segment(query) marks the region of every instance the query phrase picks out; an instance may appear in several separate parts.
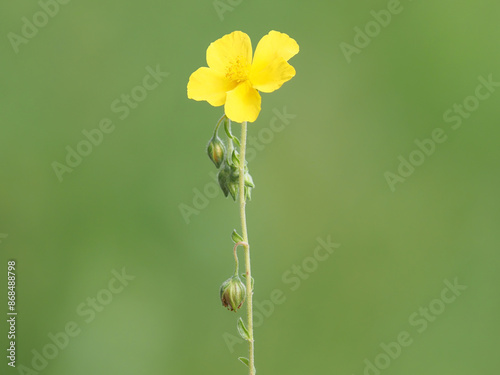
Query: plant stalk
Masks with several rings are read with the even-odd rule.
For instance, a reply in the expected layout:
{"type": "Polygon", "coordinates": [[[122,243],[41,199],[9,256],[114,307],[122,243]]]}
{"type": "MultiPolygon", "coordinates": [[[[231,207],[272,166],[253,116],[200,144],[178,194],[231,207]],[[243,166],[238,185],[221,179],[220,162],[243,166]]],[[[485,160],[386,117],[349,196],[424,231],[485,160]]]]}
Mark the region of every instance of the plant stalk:
{"type": "Polygon", "coordinates": [[[247,296],[246,300],[247,308],[247,327],[249,334],[249,375],[255,375],[254,354],[253,318],[253,310],[252,295],[253,297],[251,270],[250,251],[246,221],[246,214],[245,209],[246,203],[244,175],[245,177],[245,162],[247,129],[247,122],[243,122],[241,129],[240,159],[239,174],[239,197],[240,215],[242,231],[243,242],[245,242],[244,248],[246,272],[246,284],[247,296]]]}

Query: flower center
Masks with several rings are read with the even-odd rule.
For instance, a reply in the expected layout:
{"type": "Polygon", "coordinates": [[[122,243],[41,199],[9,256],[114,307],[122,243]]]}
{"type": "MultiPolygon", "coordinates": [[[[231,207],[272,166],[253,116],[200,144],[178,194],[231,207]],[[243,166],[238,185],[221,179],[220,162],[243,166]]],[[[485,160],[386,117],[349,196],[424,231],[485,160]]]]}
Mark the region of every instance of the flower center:
{"type": "Polygon", "coordinates": [[[226,76],[229,80],[234,81],[239,83],[247,80],[249,72],[249,65],[247,64],[245,59],[241,57],[237,57],[233,62],[228,65],[226,72],[226,76]]]}

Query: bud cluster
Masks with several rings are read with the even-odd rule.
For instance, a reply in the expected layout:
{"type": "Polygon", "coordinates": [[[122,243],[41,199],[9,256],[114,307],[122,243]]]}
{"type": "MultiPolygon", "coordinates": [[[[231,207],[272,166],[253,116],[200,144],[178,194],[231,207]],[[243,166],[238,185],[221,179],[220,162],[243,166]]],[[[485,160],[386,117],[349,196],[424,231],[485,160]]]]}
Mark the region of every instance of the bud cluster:
{"type": "MultiPolygon", "coordinates": [[[[219,170],[218,177],[218,182],[226,198],[230,194],[235,201],[239,190],[239,179],[241,163],[238,151],[233,148],[233,142],[239,145],[239,140],[231,133],[230,126],[230,121],[227,117],[223,116],[223,118],[218,122],[213,136],[207,146],[207,152],[210,159],[219,170]],[[217,132],[221,121],[224,121],[225,131],[228,137],[228,146],[227,150],[222,141],[218,136],[217,132]]],[[[253,180],[248,171],[247,163],[245,161],[244,172],[244,191],[245,199],[251,199],[251,189],[255,187],[253,180]]]]}
{"type": "MultiPolygon", "coordinates": [[[[251,198],[251,189],[255,187],[253,180],[248,171],[247,163],[242,161],[239,153],[235,146],[240,147],[240,140],[231,133],[231,121],[224,114],[217,123],[212,137],[207,146],[207,154],[218,170],[218,181],[221,189],[226,197],[230,195],[235,201],[239,193],[241,172],[243,175],[243,192],[245,200],[251,198]],[[224,128],[227,139],[226,145],[218,136],[218,129],[223,122],[224,128]]],[[[237,311],[243,305],[247,292],[245,285],[238,276],[238,272],[239,264],[236,250],[239,245],[244,244],[242,237],[234,230],[231,236],[236,245],[233,250],[235,258],[235,272],[233,276],[225,281],[220,288],[220,298],[224,307],[226,307],[231,311],[237,311]]]]}

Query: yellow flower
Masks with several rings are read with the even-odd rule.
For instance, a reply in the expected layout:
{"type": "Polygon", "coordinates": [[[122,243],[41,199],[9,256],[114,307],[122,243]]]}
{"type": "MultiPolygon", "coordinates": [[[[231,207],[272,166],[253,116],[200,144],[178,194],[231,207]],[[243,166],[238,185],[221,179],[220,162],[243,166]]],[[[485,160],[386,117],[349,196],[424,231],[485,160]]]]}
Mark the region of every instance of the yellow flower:
{"type": "Polygon", "coordinates": [[[205,100],[213,106],[225,105],[225,115],[235,122],[254,122],[258,117],[261,107],[261,98],[259,91],[269,93],[278,89],[281,85],[295,76],[295,70],[287,61],[299,52],[299,47],[295,40],[291,38],[286,34],[275,31],[270,32],[259,41],[252,61],[252,48],[249,36],[241,31],[235,31],[210,44],[207,50],[206,56],[208,67],[201,67],[191,75],[187,86],[188,98],[200,101],[205,100]]]}

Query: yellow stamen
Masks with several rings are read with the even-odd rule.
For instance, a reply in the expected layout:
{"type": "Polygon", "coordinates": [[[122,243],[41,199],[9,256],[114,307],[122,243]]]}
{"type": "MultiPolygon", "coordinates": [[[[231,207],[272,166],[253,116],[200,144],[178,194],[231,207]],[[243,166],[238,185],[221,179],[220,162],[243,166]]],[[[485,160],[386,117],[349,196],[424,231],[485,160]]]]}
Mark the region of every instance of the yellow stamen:
{"type": "Polygon", "coordinates": [[[247,80],[249,71],[249,65],[244,58],[238,57],[227,67],[226,76],[229,80],[234,81],[239,83],[247,80]]]}

